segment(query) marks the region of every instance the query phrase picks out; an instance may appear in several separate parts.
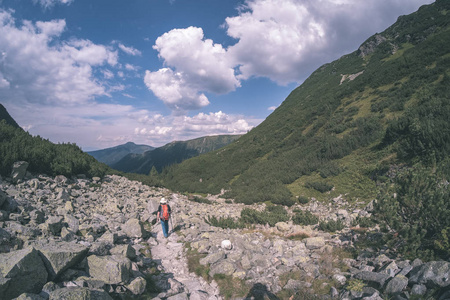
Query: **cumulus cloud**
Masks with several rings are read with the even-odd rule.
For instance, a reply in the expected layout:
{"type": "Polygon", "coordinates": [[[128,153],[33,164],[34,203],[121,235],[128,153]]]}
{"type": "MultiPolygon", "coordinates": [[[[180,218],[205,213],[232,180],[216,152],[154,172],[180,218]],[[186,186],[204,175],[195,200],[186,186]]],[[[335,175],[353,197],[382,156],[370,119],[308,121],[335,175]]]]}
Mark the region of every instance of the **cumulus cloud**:
{"type": "Polygon", "coordinates": [[[239,8],[236,16],[226,18],[223,25],[228,35],[236,40],[235,44],[226,48],[204,37],[202,28],[193,27],[171,30],[158,38],[154,46],[166,68],[153,72],[147,71],[145,82],[148,88],[172,109],[194,109],[207,105],[207,99],[202,92],[227,93],[239,87],[241,81],[254,77],[266,77],[283,86],[293,82],[300,83],[320,65],[335,59],[344,54],[354,51],[366,39],[374,33],[381,31],[394,22],[399,15],[414,12],[421,4],[434,2],[431,0],[398,0],[394,1],[382,0],[321,0],[313,1],[291,0],[247,0],[239,8]]]}
{"type": "MultiPolygon", "coordinates": [[[[108,95],[104,87],[93,77],[93,68],[102,66],[106,64],[113,66],[117,64],[117,52],[105,46],[95,44],[87,40],[78,40],[74,39],[64,43],[58,39],[65,28],[65,20],[55,20],[47,22],[38,22],[34,24],[28,21],[24,21],[21,26],[17,26],[11,11],[0,10],[0,43],[2,52],[0,58],[0,95],[4,101],[22,101],[49,103],[64,103],[69,104],[84,102],[100,95],[108,95]]],[[[104,76],[110,76],[107,71],[104,76]]]]}
{"type": "Polygon", "coordinates": [[[413,12],[424,0],[403,0],[391,1],[369,0],[365,1],[353,0],[326,0],[310,1],[288,0],[248,0],[241,8],[238,16],[226,18],[225,25],[229,36],[238,39],[237,43],[229,48],[228,52],[238,62],[241,79],[247,79],[253,76],[262,77],[267,77],[280,84],[286,84],[290,82],[300,82],[321,64],[333,59],[347,52],[354,51],[358,45],[375,32],[383,30],[394,21],[399,14],[413,12]]]}
{"type": "Polygon", "coordinates": [[[232,134],[245,134],[262,120],[245,120],[242,116],[226,114],[220,111],[215,113],[211,112],[209,114],[201,113],[191,117],[187,116],[174,116],[164,117],[160,115],[146,116],[140,119],[141,126],[135,128],[135,134],[139,136],[144,136],[154,141],[163,140],[186,140],[196,138],[200,136],[232,134]],[[249,122],[254,123],[249,125],[249,122]]]}
{"type": "Polygon", "coordinates": [[[146,70],[146,75],[144,81],[148,88],[167,105],[172,109],[177,110],[184,110],[195,109],[207,105],[209,102],[204,92],[209,92],[219,94],[227,93],[234,90],[241,85],[234,72],[234,65],[224,48],[219,44],[214,44],[212,40],[205,38],[202,28],[192,27],[184,29],[174,29],[164,34],[157,39],[153,48],[159,52],[159,56],[167,67],[154,72],[146,70]]]}
{"type": "Polygon", "coordinates": [[[138,50],[132,47],[128,47],[120,43],[119,43],[118,47],[124,52],[129,55],[135,56],[139,56],[142,55],[141,51],[138,50]]]}

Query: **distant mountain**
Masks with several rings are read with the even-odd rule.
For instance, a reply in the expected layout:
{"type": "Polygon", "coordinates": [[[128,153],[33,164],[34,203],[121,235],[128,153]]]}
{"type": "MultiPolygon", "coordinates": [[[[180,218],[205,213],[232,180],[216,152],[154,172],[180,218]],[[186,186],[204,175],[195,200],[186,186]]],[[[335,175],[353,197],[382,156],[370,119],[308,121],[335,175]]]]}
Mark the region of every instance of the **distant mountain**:
{"type": "Polygon", "coordinates": [[[20,127],[16,122],[10,115],[7,111],[5,107],[0,103],[0,121],[3,120],[7,121],[6,122],[6,124],[10,125],[16,128],[20,128],[20,127]]]}
{"type": "Polygon", "coordinates": [[[163,146],[150,151],[145,152],[141,154],[128,154],[115,164],[111,165],[114,169],[125,172],[148,174],[154,166],[158,172],[161,172],[164,167],[175,164],[180,163],[185,160],[223,147],[238,139],[241,135],[221,135],[217,136],[208,136],[186,141],[175,141],[163,146]]]}
{"type": "Polygon", "coordinates": [[[388,179],[399,165],[419,163],[434,166],[438,169],[446,166],[450,175],[450,168],[443,161],[450,158],[450,53],[450,0],[438,0],[432,4],[423,6],[416,13],[399,17],[397,22],[383,32],[372,36],[361,45],[359,49],[319,68],[300,86],[291,92],[284,102],[263,122],[237,141],[221,149],[184,161],[165,172],[162,179],[167,188],[185,192],[218,193],[223,189],[230,191],[227,195],[239,202],[249,203],[268,201],[281,204],[290,204],[303,197],[312,197],[325,201],[342,195],[351,200],[368,201],[375,198],[381,181],[388,179]]]}
{"type": "Polygon", "coordinates": [[[95,158],[99,161],[111,166],[120,161],[121,159],[130,154],[141,154],[147,151],[150,151],[156,148],[146,145],[137,145],[129,141],[128,143],[105,149],[86,152],[95,158]]]}

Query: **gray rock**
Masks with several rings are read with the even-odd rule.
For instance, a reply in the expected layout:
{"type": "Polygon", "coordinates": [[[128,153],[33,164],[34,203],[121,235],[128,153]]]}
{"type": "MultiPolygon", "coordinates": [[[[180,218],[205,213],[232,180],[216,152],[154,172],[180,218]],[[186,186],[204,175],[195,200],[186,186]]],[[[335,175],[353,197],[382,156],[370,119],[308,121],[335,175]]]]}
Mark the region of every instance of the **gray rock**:
{"type": "Polygon", "coordinates": [[[3,295],[4,299],[10,299],[17,297],[23,293],[39,293],[46,282],[48,274],[43,262],[37,251],[33,247],[4,254],[0,254],[0,277],[6,278],[3,283],[8,282],[2,285],[3,295]]]}
{"type": "Polygon", "coordinates": [[[33,243],[33,246],[38,250],[41,255],[46,267],[49,274],[49,280],[54,280],[63,272],[69,268],[76,265],[84,259],[88,251],[88,247],[76,243],[64,242],[57,242],[55,243],[33,243]]]}
{"type": "Polygon", "coordinates": [[[218,251],[220,252],[216,252],[212,253],[201,259],[199,260],[200,264],[204,265],[213,264],[225,258],[225,254],[224,251],[218,251]]]}
{"type": "Polygon", "coordinates": [[[87,258],[89,271],[90,276],[96,279],[101,280],[109,284],[114,284],[127,283],[130,277],[131,267],[131,262],[128,258],[121,256],[114,255],[112,256],[100,256],[92,255],[87,258]]]}
{"type": "Polygon", "coordinates": [[[118,255],[126,257],[130,259],[132,259],[136,258],[136,250],[128,244],[123,244],[125,245],[117,245],[109,251],[113,255],[118,255]]]}
{"type": "Polygon", "coordinates": [[[99,300],[113,300],[105,291],[101,290],[96,290],[83,287],[65,287],[51,292],[49,295],[49,300],[88,300],[92,299],[99,300]]]}
{"type": "Polygon", "coordinates": [[[128,237],[135,238],[142,238],[144,234],[144,230],[142,225],[140,221],[138,219],[132,218],[131,217],[123,226],[123,230],[128,237]]]}
{"type": "Polygon", "coordinates": [[[355,276],[355,278],[360,279],[378,284],[379,287],[382,287],[386,281],[386,280],[390,278],[390,276],[386,274],[381,273],[362,271],[364,272],[357,273],[355,276]]]}
{"type": "Polygon", "coordinates": [[[424,264],[413,269],[410,274],[409,281],[414,284],[424,284],[427,286],[442,287],[446,287],[450,285],[450,263],[443,261],[432,261],[424,264]]]}
{"type": "Polygon", "coordinates": [[[1,190],[0,191],[0,208],[2,207],[8,197],[8,195],[4,192],[1,190]]]}
{"type": "Polygon", "coordinates": [[[67,222],[68,228],[68,229],[74,233],[75,235],[79,231],[79,227],[80,223],[78,219],[70,215],[65,215],[65,219],[64,220],[66,224],[67,222]]]}
{"type": "Polygon", "coordinates": [[[24,293],[19,296],[19,297],[13,299],[16,300],[44,300],[46,299],[40,296],[40,295],[29,293],[24,293]]]}
{"type": "Polygon", "coordinates": [[[45,223],[46,226],[45,227],[48,231],[54,235],[59,235],[61,231],[62,227],[62,222],[63,218],[62,217],[54,216],[50,216],[45,223]]]}
{"type": "Polygon", "coordinates": [[[414,284],[411,290],[411,294],[414,295],[424,295],[426,293],[427,289],[425,285],[421,284],[414,284]]]}
{"type": "Polygon", "coordinates": [[[137,277],[131,281],[129,285],[126,286],[127,289],[131,291],[134,295],[139,295],[143,294],[146,288],[146,280],[142,277],[137,277]]]}
{"type": "Polygon", "coordinates": [[[51,292],[60,288],[58,285],[51,281],[49,281],[43,286],[42,291],[38,294],[45,299],[48,299],[51,292]]]}
{"type": "Polygon", "coordinates": [[[232,275],[236,269],[234,265],[231,263],[225,260],[223,260],[211,266],[209,275],[213,277],[216,274],[232,275]]]}
{"type": "Polygon", "coordinates": [[[46,299],[38,295],[29,293],[23,293],[23,294],[16,298],[13,299],[16,300],[44,300],[46,299]]]}
{"type": "Polygon", "coordinates": [[[182,292],[184,293],[181,293],[168,297],[167,300],[189,300],[189,298],[187,294],[188,293],[182,292]]]}
{"type": "Polygon", "coordinates": [[[394,294],[400,293],[408,284],[408,278],[403,275],[398,275],[393,278],[393,279],[389,281],[385,289],[386,293],[391,294],[391,295],[394,294]]]}
{"type": "Polygon", "coordinates": [[[13,182],[17,182],[25,177],[27,169],[29,165],[29,163],[24,161],[18,161],[13,164],[11,175],[13,182]]]}
{"type": "Polygon", "coordinates": [[[306,248],[311,250],[312,249],[317,249],[322,247],[325,245],[325,241],[323,237],[313,237],[309,238],[306,238],[304,241],[306,245],[306,248]]]}

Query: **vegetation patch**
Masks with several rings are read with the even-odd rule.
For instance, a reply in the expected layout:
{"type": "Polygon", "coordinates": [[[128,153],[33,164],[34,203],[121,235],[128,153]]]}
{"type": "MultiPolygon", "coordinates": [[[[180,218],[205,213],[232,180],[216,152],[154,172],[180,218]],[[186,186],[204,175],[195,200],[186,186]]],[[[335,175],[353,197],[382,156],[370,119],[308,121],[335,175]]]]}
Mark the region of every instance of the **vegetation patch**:
{"type": "Polygon", "coordinates": [[[345,226],[341,220],[330,220],[326,221],[323,221],[319,223],[318,229],[321,230],[329,232],[334,232],[342,230],[345,226]]]}
{"type": "Polygon", "coordinates": [[[292,218],[293,223],[297,225],[314,225],[318,223],[319,222],[319,218],[317,216],[306,210],[294,210],[294,215],[292,218]]]}
{"type": "Polygon", "coordinates": [[[229,275],[219,274],[215,274],[213,278],[217,283],[219,287],[220,293],[225,299],[230,299],[243,298],[248,294],[250,290],[250,286],[243,280],[229,275]]]}

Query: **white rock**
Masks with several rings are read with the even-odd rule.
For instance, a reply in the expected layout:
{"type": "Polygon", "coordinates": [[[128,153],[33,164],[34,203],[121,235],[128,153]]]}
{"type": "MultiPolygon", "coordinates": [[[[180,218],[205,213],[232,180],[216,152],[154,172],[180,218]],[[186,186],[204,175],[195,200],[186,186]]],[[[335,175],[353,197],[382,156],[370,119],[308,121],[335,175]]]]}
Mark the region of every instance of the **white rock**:
{"type": "Polygon", "coordinates": [[[232,244],[230,240],[223,240],[221,243],[221,247],[222,249],[231,250],[232,248],[232,244]]]}

